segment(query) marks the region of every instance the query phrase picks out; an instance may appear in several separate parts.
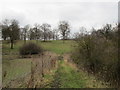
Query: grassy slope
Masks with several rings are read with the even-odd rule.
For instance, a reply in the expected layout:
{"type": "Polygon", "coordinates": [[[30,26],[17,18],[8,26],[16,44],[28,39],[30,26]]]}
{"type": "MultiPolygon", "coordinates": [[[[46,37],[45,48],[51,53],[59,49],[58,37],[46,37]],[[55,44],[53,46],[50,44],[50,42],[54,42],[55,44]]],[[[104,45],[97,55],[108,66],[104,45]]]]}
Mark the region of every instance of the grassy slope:
{"type": "MultiPolygon", "coordinates": [[[[64,44],[62,40],[54,40],[56,41],[44,42],[38,41],[37,44],[42,46],[45,50],[49,50],[50,51],[58,54],[62,54],[71,52],[75,43],[73,42],[75,41],[69,40],[64,41],[64,44]]],[[[14,49],[10,49],[10,44],[6,42],[8,41],[3,41],[3,45],[1,46],[3,46],[2,51],[3,49],[3,53],[9,53],[7,54],[11,53],[18,54],[19,52],[19,48],[25,43],[22,41],[16,41],[16,43],[14,45],[14,49]]],[[[32,42],[36,43],[36,41],[26,41],[28,42],[32,42]]]]}
{"type": "Polygon", "coordinates": [[[41,44],[41,47],[42,45],[44,49],[47,50],[51,51],[55,53],[60,54],[70,53],[72,51],[73,47],[72,46],[74,45],[74,41],[70,40],[66,40],[63,44],[63,41],[59,40],[58,41],[46,42],[39,43],[41,44]]]}
{"type": "Polygon", "coordinates": [[[19,49],[23,44],[24,42],[20,40],[21,41],[15,41],[14,45],[14,49],[10,49],[10,45],[9,41],[2,41],[2,52],[6,54],[10,54],[10,53],[14,54],[18,54],[19,49]]]}

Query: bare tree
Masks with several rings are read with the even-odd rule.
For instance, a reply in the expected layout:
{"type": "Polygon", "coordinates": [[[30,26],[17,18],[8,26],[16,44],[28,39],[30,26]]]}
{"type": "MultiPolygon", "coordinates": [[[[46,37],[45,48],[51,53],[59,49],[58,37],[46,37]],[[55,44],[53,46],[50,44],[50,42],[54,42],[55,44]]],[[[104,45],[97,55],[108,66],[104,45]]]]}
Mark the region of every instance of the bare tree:
{"type": "Polygon", "coordinates": [[[9,31],[10,21],[7,19],[5,19],[1,24],[2,36],[2,37],[5,41],[9,36],[9,31]]]}
{"type": "Polygon", "coordinates": [[[73,35],[73,39],[76,41],[78,41],[80,36],[80,33],[79,32],[75,32],[73,35]]]}
{"type": "Polygon", "coordinates": [[[46,41],[48,36],[48,32],[50,31],[51,25],[46,23],[44,23],[41,25],[41,29],[43,32],[43,37],[44,41],[46,41]]]}
{"type": "Polygon", "coordinates": [[[9,27],[9,34],[11,45],[11,49],[13,49],[13,45],[15,40],[19,40],[20,38],[20,29],[18,23],[18,21],[16,20],[11,20],[11,25],[9,27]]]}
{"type": "Polygon", "coordinates": [[[53,32],[51,31],[49,31],[48,34],[48,39],[51,40],[53,36],[53,32]]]}
{"type": "Polygon", "coordinates": [[[57,29],[53,29],[53,41],[54,39],[58,40],[59,36],[58,32],[60,31],[57,29]]]}
{"type": "Polygon", "coordinates": [[[2,33],[2,37],[4,40],[9,39],[11,44],[11,49],[13,49],[13,45],[15,40],[19,40],[20,38],[20,29],[18,23],[18,21],[14,19],[12,20],[5,19],[1,25],[2,33]]]}
{"type": "Polygon", "coordinates": [[[60,32],[62,36],[62,38],[63,40],[68,39],[68,35],[70,34],[70,26],[68,22],[66,21],[60,21],[58,27],[60,32]]]}
{"type": "Polygon", "coordinates": [[[35,24],[33,30],[34,30],[36,42],[39,40],[40,36],[40,25],[39,24],[35,24]]]}
{"type": "Polygon", "coordinates": [[[33,30],[33,28],[30,28],[29,32],[28,30],[28,36],[29,40],[35,40],[35,34],[33,30]]]}
{"type": "Polygon", "coordinates": [[[103,33],[107,40],[108,38],[109,40],[111,32],[112,28],[112,25],[110,24],[106,24],[103,28],[103,33]]]}
{"type": "Polygon", "coordinates": [[[82,26],[81,28],[80,26],[80,36],[84,36],[84,35],[88,34],[87,29],[86,28],[82,26]]]}
{"type": "Polygon", "coordinates": [[[25,25],[22,32],[24,41],[24,45],[26,43],[26,39],[28,35],[28,32],[30,28],[30,25],[25,25]]]}

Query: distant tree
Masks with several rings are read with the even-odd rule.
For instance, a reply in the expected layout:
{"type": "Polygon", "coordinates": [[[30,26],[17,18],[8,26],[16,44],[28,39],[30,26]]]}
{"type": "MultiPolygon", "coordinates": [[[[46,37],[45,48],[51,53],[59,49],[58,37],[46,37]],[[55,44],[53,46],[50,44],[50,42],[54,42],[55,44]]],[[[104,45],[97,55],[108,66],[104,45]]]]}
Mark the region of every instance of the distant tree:
{"type": "Polygon", "coordinates": [[[34,28],[30,28],[29,33],[28,31],[28,36],[29,40],[35,40],[35,33],[33,29],[34,28]]]}
{"type": "Polygon", "coordinates": [[[39,24],[35,24],[33,29],[34,31],[36,43],[40,37],[41,33],[40,35],[41,31],[40,33],[40,25],[39,24]]]}
{"type": "Polygon", "coordinates": [[[73,35],[73,39],[76,41],[78,41],[80,36],[80,33],[79,32],[75,32],[73,35]]]}
{"type": "Polygon", "coordinates": [[[20,40],[24,40],[23,29],[21,26],[20,31],[20,40]]]}
{"type": "Polygon", "coordinates": [[[70,34],[70,26],[68,22],[66,21],[60,21],[58,27],[60,32],[62,36],[62,38],[63,40],[68,39],[68,35],[70,34]]]}
{"type": "Polygon", "coordinates": [[[58,35],[59,30],[57,29],[53,29],[53,41],[54,39],[58,40],[59,34],[58,35]]]}
{"type": "Polygon", "coordinates": [[[5,19],[1,24],[2,33],[2,37],[5,41],[9,36],[9,31],[10,21],[7,19],[5,19]]]}
{"type": "Polygon", "coordinates": [[[54,36],[52,31],[49,31],[48,34],[48,38],[49,40],[53,38],[53,36],[54,36]]]}
{"type": "Polygon", "coordinates": [[[44,41],[46,41],[48,37],[48,32],[50,31],[51,25],[46,23],[44,23],[41,25],[41,29],[43,32],[43,37],[44,41]]]}
{"type": "Polygon", "coordinates": [[[75,41],[79,41],[79,39],[87,34],[88,34],[88,33],[85,27],[80,27],[79,32],[75,32],[73,35],[73,37],[75,41]]]}
{"type": "Polygon", "coordinates": [[[26,43],[26,39],[28,35],[28,30],[29,32],[30,26],[29,25],[25,25],[22,32],[23,37],[24,41],[24,45],[26,43]]]}
{"type": "Polygon", "coordinates": [[[107,39],[111,38],[110,37],[110,36],[112,29],[112,25],[110,24],[106,24],[103,28],[103,34],[106,38],[107,39]]]}
{"type": "Polygon", "coordinates": [[[80,27],[80,36],[84,36],[85,34],[89,34],[88,33],[85,27],[81,26],[83,27],[80,27]]]}
{"type": "Polygon", "coordinates": [[[42,40],[43,36],[43,31],[40,29],[38,32],[38,39],[41,40],[42,40]]]}
{"type": "Polygon", "coordinates": [[[53,34],[53,36],[52,37],[54,41],[55,39],[55,32],[53,28],[53,32],[52,30],[53,34]]]}
{"type": "Polygon", "coordinates": [[[9,27],[9,34],[11,46],[11,49],[13,49],[13,45],[15,40],[19,40],[20,38],[20,29],[18,23],[18,21],[13,19],[12,21],[11,19],[11,23],[9,27]]]}
{"type": "Polygon", "coordinates": [[[113,28],[111,24],[106,24],[105,26],[97,30],[93,30],[92,34],[98,36],[96,37],[101,37],[106,39],[109,40],[107,39],[112,39],[113,37],[113,30],[117,29],[116,28],[116,27],[113,28]]]}
{"type": "Polygon", "coordinates": [[[2,33],[2,37],[4,40],[9,39],[11,44],[11,49],[13,49],[13,45],[15,40],[19,40],[20,38],[20,29],[18,23],[18,21],[14,19],[12,20],[5,19],[1,25],[2,33]]]}

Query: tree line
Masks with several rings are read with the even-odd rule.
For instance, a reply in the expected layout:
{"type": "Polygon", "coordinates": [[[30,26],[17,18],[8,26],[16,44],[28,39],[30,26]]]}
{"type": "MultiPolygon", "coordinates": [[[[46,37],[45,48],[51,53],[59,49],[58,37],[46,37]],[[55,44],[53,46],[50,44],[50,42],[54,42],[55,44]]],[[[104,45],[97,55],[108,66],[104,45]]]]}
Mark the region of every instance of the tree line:
{"type": "Polygon", "coordinates": [[[5,40],[10,40],[11,45],[11,49],[13,49],[13,45],[15,40],[24,40],[24,43],[26,43],[26,40],[36,40],[36,42],[39,40],[43,40],[44,42],[50,40],[56,40],[60,39],[60,38],[64,40],[67,39],[68,39],[68,37],[70,33],[70,26],[68,21],[60,21],[58,25],[58,28],[56,28],[52,29],[50,24],[46,23],[41,24],[41,25],[36,23],[32,28],[29,24],[24,26],[25,27],[20,27],[19,22],[19,21],[14,19],[10,20],[6,19],[4,20],[0,23],[0,24],[2,35],[2,39],[5,40]]]}

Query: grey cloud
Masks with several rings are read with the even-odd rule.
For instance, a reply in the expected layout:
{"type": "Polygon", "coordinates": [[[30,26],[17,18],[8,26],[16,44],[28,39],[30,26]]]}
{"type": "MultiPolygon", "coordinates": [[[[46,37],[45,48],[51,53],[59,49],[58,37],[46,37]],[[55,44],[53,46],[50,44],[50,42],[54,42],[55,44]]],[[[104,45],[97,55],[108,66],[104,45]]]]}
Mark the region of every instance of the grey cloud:
{"type": "Polygon", "coordinates": [[[27,4],[27,2],[9,4],[8,2],[6,6],[6,8],[2,7],[2,11],[1,11],[3,20],[5,18],[15,18],[19,20],[21,26],[25,25],[26,24],[31,24],[38,23],[42,24],[42,23],[46,22],[51,24],[53,28],[58,26],[57,25],[59,20],[65,20],[69,21],[72,28],[72,32],[75,32],[79,30],[79,27],[83,26],[87,28],[89,30],[93,27],[98,28],[107,23],[117,23],[118,15],[117,8],[118,10],[117,3],[115,2],[79,2],[67,3],[62,2],[42,3],[34,3],[34,1],[31,2],[33,3],[29,3],[29,0],[27,4]]]}

